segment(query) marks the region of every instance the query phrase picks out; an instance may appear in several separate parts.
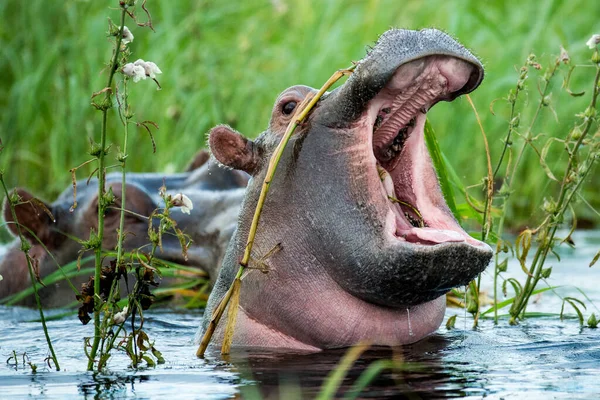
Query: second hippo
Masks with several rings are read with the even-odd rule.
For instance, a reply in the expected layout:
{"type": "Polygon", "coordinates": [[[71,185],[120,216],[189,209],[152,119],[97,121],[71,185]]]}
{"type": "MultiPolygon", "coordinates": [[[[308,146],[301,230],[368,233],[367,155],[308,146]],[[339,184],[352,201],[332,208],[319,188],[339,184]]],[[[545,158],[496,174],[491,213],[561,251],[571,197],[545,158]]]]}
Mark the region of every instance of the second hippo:
{"type": "MultiPolygon", "coordinates": [[[[125,250],[132,250],[147,244],[148,216],[162,204],[157,190],[164,184],[170,194],[183,193],[193,201],[194,209],[189,216],[174,209],[171,214],[180,229],[193,240],[187,252],[188,260],[184,259],[178,238],[172,235],[165,235],[157,256],[165,260],[204,269],[214,281],[226,247],[232,235],[248,178],[246,173],[222,168],[208,158],[208,152],[200,151],[192,161],[188,171],[174,174],[148,173],[127,173],[127,192],[125,208],[132,213],[126,213],[125,228],[127,233],[124,243],[125,250]]],[[[44,204],[54,217],[54,222],[40,206],[29,202],[34,196],[24,189],[16,189],[23,202],[15,208],[19,222],[32,231],[41,240],[41,244],[24,229],[25,234],[33,244],[30,253],[38,265],[39,275],[42,279],[58,269],[56,263],[64,265],[76,260],[82,247],[76,238],[85,239],[97,225],[97,180],[78,182],[77,196],[78,206],[72,211],[73,189],[68,187],[53,203],[44,204]],[[54,259],[45,251],[44,246],[52,253],[54,259]]],[[[26,260],[17,239],[0,258],[0,275],[4,276],[0,284],[0,299],[25,289],[31,284],[26,260]]],[[[65,281],[42,288],[41,292],[43,307],[57,307],[67,305],[75,300],[73,291],[65,281]]],[[[105,216],[105,233],[103,249],[113,250],[116,244],[120,213],[114,208],[108,210],[105,216]]],[[[121,173],[107,174],[107,186],[113,189],[116,199],[116,207],[120,207],[121,187],[121,173]]],[[[12,214],[5,203],[3,216],[11,233],[17,234],[12,214]]],[[[23,305],[35,305],[32,296],[19,303],[23,305]]],[[[87,281],[87,276],[76,279],[75,285],[87,281]]]]}

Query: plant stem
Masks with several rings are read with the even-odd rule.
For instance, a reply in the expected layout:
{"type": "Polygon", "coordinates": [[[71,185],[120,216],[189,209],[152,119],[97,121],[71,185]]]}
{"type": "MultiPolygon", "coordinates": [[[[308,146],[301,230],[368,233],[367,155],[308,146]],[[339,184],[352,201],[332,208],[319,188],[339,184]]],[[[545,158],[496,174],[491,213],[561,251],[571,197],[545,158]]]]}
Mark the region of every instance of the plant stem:
{"type": "MultiPolygon", "coordinates": [[[[100,297],[100,285],[102,262],[102,244],[104,233],[104,217],[106,206],[104,199],[105,195],[105,157],[108,104],[111,100],[111,90],[106,90],[104,98],[105,105],[102,111],[102,117],[101,136],[98,173],[98,227],[97,236],[98,244],[95,250],[94,298],[94,339],[88,362],[88,371],[92,371],[94,366],[94,360],[97,352],[101,337],[100,320],[100,313],[102,305],[102,301],[100,297]]],[[[125,17],[127,12],[125,7],[121,7],[120,33],[117,37],[116,45],[113,57],[109,67],[109,76],[105,88],[111,88],[114,75],[117,69],[124,27],[125,17]]]]}
{"type": "Polygon", "coordinates": [[[128,133],[128,127],[129,117],[127,99],[127,79],[123,79],[123,107],[125,111],[123,148],[121,163],[122,171],[121,194],[121,203],[120,216],[119,229],[117,253],[117,260],[116,264],[118,269],[121,265],[123,254],[124,228],[126,197],[126,161],[127,155],[128,133]]]}
{"type": "MultiPolygon", "coordinates": [[[[483,139],[485,148],[487,165],[486,194],[485,206],[483,216],[483,220],[481,236],[481,240],[485,242],[492,228],[492,220],[491,213],[494,188],[493,169],[492,171],[491,157],[488,140],[476,108],[470,96],[467,93],[466,97],[475,114],[483,139]]],[[[480,314],[479,291],[481,280],[481,274],[478,275],[477,282],[472,281],[474,299],[476,306],[476,310],[474,314],[474,321],[473,328],[477,327],[480,314]]]]}
{"type": "MultiPolygon", "coordinates": [[[[250,260],[251,252],[253,246],[258,225],[263,206],[267,195],[275,172],[286,145],[297,127],[307,116],[314,106],[325,92],[338,80],[345,75],[350,75],[356,66],[349,67],[351,68],[336,71],[313,97],[306,97],[298,109],[297,118],[292,119],[288,126],[285,133],[270,159],[265,178],[263,182],[261,190],[251,225],[243,257],[239,264],[240,266],[232,284],[219,304],[213,313],[206,331],[203,336],[196,354],[199,357],[203,358],[206,349],[232,295],[234,288],[241,285],[235,281],[241,281],[241,277],[250,260]]],[[[233,329],[235,325],[235,318],[230,318],[226,330],[226,335],[232,335],[233,329]]],[[[229,350],[226,345],[222,349],[222,354],[227,354],[229,350]]]]}
{"type": "Polygon", "coordinates": [[[0,174],[0,182],[4,191],[16,227],[18,236],[21,242],[22,248],[26,258],[27,264],[37,306],[40,316],[41,323],[49,350],[51,354],[51,357],[55,365],[56,371],[60,371],[60,367],[49,334],[37,287],[35,273],[34,275],[31,259],[29,255],[28,244],[27,240],[23,235],[20,224],[18,221],[14,206],[11,201],[9,193],[1,173],[0,174]]]}
{"type": "MultiPolygon", "coordinates": [[[[524,317],[524,312],[530,297],[541,277],[542,268],[546,259],[548,253],[553,245],[554,237],[560,224],[559,221],[569,205],[574,195],[579,189],[583,181],[591,169],[593,162],[591,162],[588,168],[580,178],[567,199],[567,193],[569,189],[574,169],[578,151],[589,132],[594,121],[594,118],[588,117],[585,127],[575,145],[570,153],[567,167],[561,184],[561,188],[555,210],[550,221],[541,232],[542,243],[537,250],[530,271],[534,272],[528,275],[522,293],[516,300],[513,308],[511,308],[511,315],[513,320],[524,317]]],[[[588,109],[595,109],[600,88],[598,86],[600,78],[600,67],[597,66],[594,82],[592,99],[588,109]]]]}

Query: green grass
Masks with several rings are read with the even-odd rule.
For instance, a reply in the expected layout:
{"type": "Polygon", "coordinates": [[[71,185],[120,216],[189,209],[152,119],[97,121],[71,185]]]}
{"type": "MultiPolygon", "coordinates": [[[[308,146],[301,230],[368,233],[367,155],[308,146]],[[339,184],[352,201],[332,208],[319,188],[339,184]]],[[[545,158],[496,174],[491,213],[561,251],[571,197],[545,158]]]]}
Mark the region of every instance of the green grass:
{"type": "MultiPolygon", "coordinates": [[[[289,85],[302,84],[318,87],[336,70],[363,56],[368,45],[390,26],[417,29],[431,26],[447,31],[479,56],[486,66],[486,80],[473,95],[490,142],[493,164],[499,157],[506,128],[507,105],[495,102],[495,116],[488,111],[490,104],[507,93],[517,80],[516,70],[533,50],[544,66],[555,58],[562,44],[575,60],[588,60],[590,52],[584,44],[591,34],[600,32],[600,3],[592,0],[516,2],[494,1],[350,1],[334,0],[325,2],[255,1],[234,2],[212,1],[148,1],[157,33],[128,24],[136,38],[130,46],[134,57],[156,62],[164,73],[158,77],[164,90],[158,91],[149,80],[131,86],[130,102],[138,120],[153,120],[161,126],[155,136],[159,150],[154,155],[145,131],[133,131],[128,168],[134,171],[175,171],[181,169],[206,140],[206,132],[217,123],[227,123],[251,137],[266,129],[274,98],[289,85]],[[285,12],[276,11],[275,3],[285,5],[285,12]]],[[[106,37],[106,14],[116,19],[119,11],[109,11],[118,1],[3,0],[0,5],[0,136],[6,148],[0,159],[9,186],[24,186],[49,201],[70,184],[69,169],[87,160],[88,138],[98,136],[101,115],[90,106],[90,94],[103,88],[111,46],[106,37]]],[[[485,160],[482,140],[473,114],[465,100],[436,106],[429,116],[441,148],[465,185],[477,184],[485,173],[485,160]]],[[[525,194],[514,199],[509,221],[514,226],[525,224],[550,189],[534,155],[530,150],[513,189],[525,194]]],[[[588,97],[574,98],[557,91],[551,97],[559,122],[547,111],[533,132],[555,134],[568,130],[573,114],[583,109],[588,97]]],[[[600,199],[592,194],[600,184],[599,176],[593,173],[583,194],[594,207],[600,206],[600,199]]],[[[582,82],[590,82],[593,69],[581,69],[574,74],[572,85],[575,91],[582,90],[582,82]]],[[[109,121],[109,142],[118,143],[123,132],[114,113],[109,121]]],[[[581,216],[599,221],[597,216],[581,206],[581,216]]],[[[552,158],[551,166],[561,167],[567,158],[552,158]]],[[[534,91],[536,79],[530,79],[530,89],[534,91]]],[[[81,178],[92,168],[80,171],[81,178]]]]}

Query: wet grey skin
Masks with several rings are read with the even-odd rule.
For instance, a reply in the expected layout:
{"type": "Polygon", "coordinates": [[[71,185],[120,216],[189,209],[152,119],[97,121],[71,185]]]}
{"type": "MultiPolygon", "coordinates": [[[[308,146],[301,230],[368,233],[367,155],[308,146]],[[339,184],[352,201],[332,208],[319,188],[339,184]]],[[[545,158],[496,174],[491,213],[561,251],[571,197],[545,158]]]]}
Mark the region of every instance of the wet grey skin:
{"type": "MultiPolygon", "coordinates": [[[[483,67],[477,58],[445,33],[432,29],[413,31],[393,29],[383,34],[344,84],[321,99],[303,124],[295,132],[282,156],[263,209],[249,270],[243,278],[238,321],[233,345],[314,349],[349,346],[360,340],[370,340],[375,344],[393,345],[413,342],[436,330],[443,318],[445,295],[451,288],[465,285],[485,269],[493,255],[490,247],[472,238],[459,226],[446,205],[423,138],[424,113],[438,101],[449,101],[476,88],[483,80],[483,67]]],[[[211,130],[209,142],[214,157],[224,165],[243,170],[252,175],[242,207],[237,229],[228,248],[218,280],[210,297],[199,334],[204,332],[214,309],[232,282],[239,266],[269,159],[292,117],[294,106],[316,90],[305,86],[295,86],[284,91],[277,99],[268,129],[252,142],[225,125],[211,130]]],[[[224,331],[222,322],[215,335],[217,344],[224,331]]]]}

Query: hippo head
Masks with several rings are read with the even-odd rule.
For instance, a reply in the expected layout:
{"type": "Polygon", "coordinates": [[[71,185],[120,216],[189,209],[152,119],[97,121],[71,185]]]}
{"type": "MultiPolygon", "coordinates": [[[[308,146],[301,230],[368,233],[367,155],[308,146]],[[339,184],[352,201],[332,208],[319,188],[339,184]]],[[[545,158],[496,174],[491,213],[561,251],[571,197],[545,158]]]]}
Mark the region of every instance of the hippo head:
{"type": "MultiPolygon", "coordinates": [[[[195,206],[193,212],[188,215],[174,208],[170,214],[177,225],[192,241],[184,257],[178,237],[170,233],[163,235],[162,246],[156,253],[157,257],[169,261],[197,267],[204,270],[212,277],[217,277],[215,273],[234,228],[239,205],[247,180],[245,172],[223,170],[212,162],[207,162],[207,152],[199,151],[185,173],[168,174],[156,173],[127,173],[125,212],[125,231],[124,250],[131,251],[137,249],[148,251],[148,217],[156,210],[164,205],[158,193],[159,187],[165,185],[171,194],[183,192],[190,198],[195,206]]],[[[97,231],[98,217],[97,179],[93,179],[89,182],[81,181],[77,184],[77,207],[73,208],[73,189],[69,186],[53,203],[44,203],[22,187],[15,189],[21,200],[15,209],[17,219],[23,227],[22,232],[32,244],[30,254],[35,261],[41,278],[57,270],[57,264],[63,266],[76,260],[82,250],[81,241],[90,237],[90,231],[97,231]]],[[[0,274],[5,279],[0,282],[0,299],[28,287],[30,282],[26,260],[17,239],[0,258],[0,274]]],[[[107,187],[114,195],[115,203],[106,210],[103,249],[113,252],[116,248],[122,201],[121,173],[107,175],[107,187]]],[[[64,305],[74,300],[72,291],[67,283],[62,281],[43,290],[44,305],[48,307],[64,305]]],[[[12,212],[5,201],[3,215],[11,234],[18,235],[12,212]]],[[[79,283],[87,281],[89,274],[74,279],[79,283]]],[[[33,302],[32,298],[21,303],[29,306],[33,302]]],[[[87,251],[82,256],[92,256],[92,251],[87,251]]],[[[105,257],[105,263],[109,263],[113,258],[105,257]]]]}
{"type": "MultiPolygon", "coordinates": [[[[72,193],[65,193],[52,203],[44,203],[23,188],[15,189],[21,200],[14,209],[23,234],[32,244],[30,251],[41,279],[58,269],[57,265],[64,265],[76,260],[82,247],[78,240],[87,239],[97,224],[97,214],[98,198],[93,186],[86,187],[81,184],[78,195],[79,206],[73,211],[69,211],[72,204],[72,193]],[[53,258],[48,254],[47,250],[52,253],[53,258]]],[[[141,216],[150,214],[155,206],[143,189],[136,185],[128,185],[125,208],[134,212],[126,215],[126,222],[129,233],[126,242],[129,248],[143,245],[148,222],[141,216]]],[[[0,284],[0,298],[19,291],[29,286],[30,282],[26,259],[20,249],[20,244],[14,243],[0,260],[0,270],[5,279],[0,284]]],[[[74,295],[66,282],[61,282],[41,290],[44,305],[50,307],[68,304],[74,300],[74,295]]],[[[119,211],[110,208],[105,216],[107,233],[103,244],[105,249],[115,249],[116,234],[119,223],[119,211]]],[[[15,236],[19,233],[10,209],[5,202],[3,213],[9,229],[15,236]]],[[[116,196],[115,206],[120,207],[121,185],[110,185],[116,196]]],[[[27,305],[32,305],[33,298],[21,303],[27,305]]],[[[82,257],[93,254],[89,252],[82,257]]],[[[87,276],[81,278],[87,280],[87,276]]]]}
{"type": "MultiPolygon", "coordinates": [[[[441,100],[449,101],[476,88],[483,79],[483,66],[471,53],[443,32],[427,29],[422,31],[392,30],[385,33],[344,84],[321,99],[292,137],[281,159],[263,210],[254,247],[254,266],[269,265],[269,272],[263,275],[251,268],[242,287],[240,331],[237,344],[274,345],[284,342],[274,337],[271,341],[257,342],[250,330],[265,332],[275,330],[289,341],[319,348],[349,345],[361,339],[369,339],[381,344],[400,344],[417,340],[438,327],[444,312],[444,295],[452,288],[466,284],[486,268],[493,253],[488,245],[472,238],[461,228],[446,205],[424,139],[426,111],[441,100]]],[[[270,157],[303,99],[317,91],[306,86],[295,86],[284,91],[277,99],[268,129],[252,142],[226,126],[218,126],[211,131],[209,142],[213,154],[223,164],[252,174],[235,242],[230,250],[233,254],[224,266],[222,283],[217,282],[217,293],[230,282],[244,248],[249,227],[270,157]]],[[[217,300],[209,301],[209,311],[217,300]]]]}

